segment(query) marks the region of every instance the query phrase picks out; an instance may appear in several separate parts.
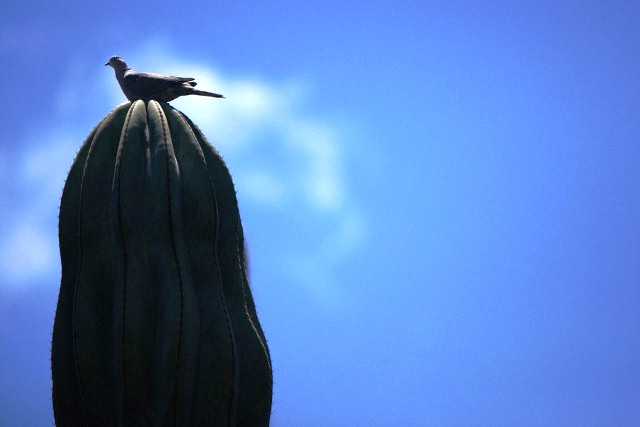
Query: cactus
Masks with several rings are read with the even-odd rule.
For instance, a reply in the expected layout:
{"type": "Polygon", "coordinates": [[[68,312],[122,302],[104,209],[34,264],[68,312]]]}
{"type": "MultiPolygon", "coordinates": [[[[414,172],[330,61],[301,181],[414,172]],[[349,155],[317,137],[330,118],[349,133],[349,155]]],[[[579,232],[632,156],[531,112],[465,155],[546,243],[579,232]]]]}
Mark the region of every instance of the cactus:
{"type": "Polygon", "coordinates": [[[65,184],[60,207],[59,228],[62,277],[52,339],[53,408],[57,426],[132,425],[238,425],[257,426],[269,424],[272,390],[271,363],[266,341],[257,318],[246,273],[243,233],[233,183],[223,160],[198,129],[186,116],[166,103],[140,100],[118,106],[94,128],[77,154],[65,184]]]}

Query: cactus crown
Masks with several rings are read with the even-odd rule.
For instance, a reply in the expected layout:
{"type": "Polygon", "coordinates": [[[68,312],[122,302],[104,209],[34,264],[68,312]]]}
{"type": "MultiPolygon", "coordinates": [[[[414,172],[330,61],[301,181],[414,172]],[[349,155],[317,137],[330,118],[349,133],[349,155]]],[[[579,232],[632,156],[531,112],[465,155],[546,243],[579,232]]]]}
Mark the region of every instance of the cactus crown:
{"type": "Polygon", "coordinates": [[[55,418],[58,425],[268,425],[271,405],[272,375],[269,353],[253,302],[246,272],[243,232],[233,183],[225,163],[196,126],[183,114],[164,102],[136,101],[118,106],[95,127],[80,149],[68,175],[61,200],[59,226],[62,278],[54,327],[52,349],[53,401],[55,418]]]}

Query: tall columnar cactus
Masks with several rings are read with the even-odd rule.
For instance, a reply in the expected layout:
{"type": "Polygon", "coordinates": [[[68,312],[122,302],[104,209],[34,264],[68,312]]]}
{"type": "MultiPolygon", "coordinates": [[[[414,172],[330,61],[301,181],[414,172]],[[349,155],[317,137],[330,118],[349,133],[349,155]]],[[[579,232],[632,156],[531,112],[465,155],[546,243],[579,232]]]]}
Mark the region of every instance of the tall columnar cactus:
{"type": "Polygon", "coordinates": [[[187,116],[165,103],[138,101],[119,105],[97,125],[80,149],[65,184],[60,208],[59,227],[62,277],[52,341],[53,407],[58,426],[131,425],[239,425],[256,426],[269,424],[272,389],[272,372],[266,341],[256,315],[246,272],[243,234],[233,182],[223,160],[187,116]]]}

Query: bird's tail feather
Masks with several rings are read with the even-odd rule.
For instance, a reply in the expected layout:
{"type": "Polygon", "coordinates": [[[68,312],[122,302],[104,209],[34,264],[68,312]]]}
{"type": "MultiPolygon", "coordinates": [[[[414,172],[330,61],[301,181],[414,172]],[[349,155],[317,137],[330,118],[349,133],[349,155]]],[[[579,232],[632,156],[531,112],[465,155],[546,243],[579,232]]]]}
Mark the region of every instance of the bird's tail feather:
{"type": "Polygon", "coordinates": [[[213,97],[220,98],[224,98],[224,96],[220,94],[209,92],[201,90],[193,89],[195,90],[191,91],[191,94],[203,96],[213,97]]]}

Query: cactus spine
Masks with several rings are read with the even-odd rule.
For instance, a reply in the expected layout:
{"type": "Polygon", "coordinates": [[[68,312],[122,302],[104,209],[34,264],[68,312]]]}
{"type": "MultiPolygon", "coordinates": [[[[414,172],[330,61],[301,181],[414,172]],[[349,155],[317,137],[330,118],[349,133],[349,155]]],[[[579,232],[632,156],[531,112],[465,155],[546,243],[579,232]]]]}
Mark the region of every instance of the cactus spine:
{"type": "Polygon", "coordinates": [[[118,106],[98,124],[83,144],[71,168],[62,195],[59,224],[62,277],[52,341],[53,406],[57,425],[181,425],[269,425],[272,389],[272,370],[266,341],[256,315],[245,268],[243,233],[232,179],[221,157],[187,117],[164,102],[136,101],[118,106]]]}

